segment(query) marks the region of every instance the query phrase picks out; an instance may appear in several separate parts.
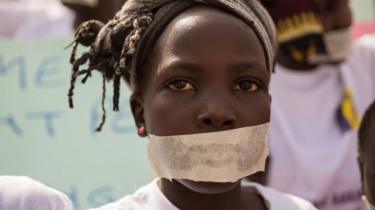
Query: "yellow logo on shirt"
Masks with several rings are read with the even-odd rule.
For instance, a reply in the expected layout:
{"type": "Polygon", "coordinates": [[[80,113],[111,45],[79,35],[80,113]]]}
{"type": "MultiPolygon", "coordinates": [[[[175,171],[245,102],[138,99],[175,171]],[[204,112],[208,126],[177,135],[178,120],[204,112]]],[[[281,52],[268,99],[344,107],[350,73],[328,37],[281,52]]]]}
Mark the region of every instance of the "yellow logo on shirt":
{"type": "Polygon", "coordinates": [[[358,129],[360,126],[360,120],[358,116],[356,111],[355,106],[353,99],[352,93],[349,89],[345,89],[344,92],[343,99],[342,103],[341,108],[342,115],[352,129],[358,129]]]}

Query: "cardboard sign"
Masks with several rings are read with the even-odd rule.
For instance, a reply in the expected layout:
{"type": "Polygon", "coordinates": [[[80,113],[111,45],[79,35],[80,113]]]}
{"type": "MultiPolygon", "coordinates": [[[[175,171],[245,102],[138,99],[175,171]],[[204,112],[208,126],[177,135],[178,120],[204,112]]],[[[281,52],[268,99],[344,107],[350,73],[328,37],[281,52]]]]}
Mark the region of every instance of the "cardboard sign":
{"type": "Polygon", "coordinates": [[[102,81],[101,74],[95,72],[92,78],[88,80],[86,85],[81,84],[77,81],[75,93],[75,108],[72,110],[68,108],[67,92],[69,87],[71,67],[69,63],[70,51],[63,48],[72,40],[54,40],[39,42],[17,42],[5,40],[0,40],[0,88],[1,92],[0,113],[0,175],[26,175],[58,189],[68,194],[73,202],[76,210],[81,210],[99,206],[118,199],[127,194],[132,193],[141,186],[152,180],[152,176],[147,162],[146,149],[147,139],[142,139],[137,136],[132,116],[130,112],[128,98],[130,93],[124,83],[121,88],[121,97],[120,112],[112,113],[112,102],[111,83],[107,83],[107,121],[102,132],[98,133],[94,131],[100,121],[101,113],[100,101],[102,92],[101,87],[102,81]]]}

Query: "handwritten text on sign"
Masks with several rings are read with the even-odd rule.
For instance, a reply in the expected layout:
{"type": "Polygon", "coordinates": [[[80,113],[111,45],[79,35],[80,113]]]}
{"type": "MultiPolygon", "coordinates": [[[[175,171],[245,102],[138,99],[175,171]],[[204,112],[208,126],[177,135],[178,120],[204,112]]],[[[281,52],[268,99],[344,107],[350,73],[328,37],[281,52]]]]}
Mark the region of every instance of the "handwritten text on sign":
{"type": "Polygon", "coordinates": [[[83,85],[77,81],[75,92],[75,109],[69,109],[67,94],[69,88],[71,69],[69,62],[70,50],[63,50],[70,40],[53,40],[31,43],[0,40],[0,87],[1,92],[0,115],[0,175],[26,175],[66,192],[74,203],[77,210],[95,207],[114,200],[132,192],[152,179],[146,157],[146,149],[147,139],[141,139],[137,136],[129,106],[128,98],[130,94],[124,83],[121,90],[120,112],[112,113],[112,98],[111,83],[107,84],[107,95],[106,104],[108,116],[104,129],[100,134],[94,131],[101,119],[101,85],[102,79],[99,73],[95,74],[83,85]]]}

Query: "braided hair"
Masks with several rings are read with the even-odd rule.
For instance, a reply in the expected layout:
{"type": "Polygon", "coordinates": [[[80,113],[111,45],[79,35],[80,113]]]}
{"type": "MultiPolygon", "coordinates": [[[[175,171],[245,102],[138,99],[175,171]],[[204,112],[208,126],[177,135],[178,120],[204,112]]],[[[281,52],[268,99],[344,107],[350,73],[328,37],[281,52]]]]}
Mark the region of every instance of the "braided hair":
{"type": "Polygon", "coordinates": [[[81,24],[76,31],[73,49],[72,49],[70,61],[73,66],[71,76],[70,86],[68,95],[69,99],[69,107],[74,108],[73,99],[75,83],[79,75],[84,75],[82,83],[86,82],[93,70],[99,70],[102,74],[103,79],[102,88],[102,98],[101,102],[102,108],[102,117],[101,122],[96,130],[101,131],[106,119],[106,110],[104,105],[106,94],[106,82],[113,79],[113,89],[114,93],[113,100],[113,111],[119,111],[120,85],[121,76],[129,85],[131,77],[128,66],[136,50],[137,43],[138,43],[142,34],[145,30],[152,20],[152,13],[146,10],[133,15],[126,17],[116,14],[115,18],[105,25],[101,22],[94,20],[87,21],[81,24]],[[76,60],[76,51],[79,44],[86,46],[91,46],[89,52],[84,53],[76,60]],[[86,63],[87,61],[89,64],[87,69],[79,69],[80,66],[86,63]],[[121,42],[122,37],[126,38],[121,42]]]}
{"type": "Polygon", "coordinates": [[[113,80],[113,111],[119,111],[119,106],[121,79],[123,79],[133,92],[139,92],[142,79],[142,68],[146,60],[149,56],[151,49],[160,35],[166,27],[178,14],[191,7],[198,4],[208,4],[226,10],[242,19],[253,28],[259,39],[263,47],[268,68],[273,71],[274,53],[276,46],[275,30],[273,26],[272,20],[256,0],[144,0],[127,0],[123,7],[114,17],[114,18],[105,24],[96,20],[92,20],[82,23],[77,29],[74,38],[73,46],[70,60],[72,67],[70,86],[68,94],[70,108],[74,107],[73,100],[74,90],[76,81],[79,76],[84,75],[81,81],[85,83],[95,69],[102,74],[103,79],[102,88],[102,117],[101,122],[96,130],[101,131],[106,118],[106,111],[104,104],[106,93],[106,82],[113,80]],[[76,58],[76,52],[79,44],[89,47],[89,51],[76,58]],[[88,63],[87,69],[80,69],[80,66],[88,63]]]}

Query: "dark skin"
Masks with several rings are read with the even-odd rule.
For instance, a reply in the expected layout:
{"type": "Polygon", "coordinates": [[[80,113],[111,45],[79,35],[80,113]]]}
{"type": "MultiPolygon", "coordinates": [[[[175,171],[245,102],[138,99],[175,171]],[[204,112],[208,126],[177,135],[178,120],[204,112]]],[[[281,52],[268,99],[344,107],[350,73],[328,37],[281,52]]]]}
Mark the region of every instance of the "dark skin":
{"type": "MultiPolygon", "coordinates": [[[[352,14],[350,9],[349,0],[310,0],[310,1],[314,8],[314,12],[321,21],[322,22],[324,31],[328,32],[336,30],[343,29],[350,27],[352,23],[352,14]]],[[[312,65],[306,62],[305,63],[301,63],[293,61],[286,56],[282,51],[279,51],[277,55],[277,62],[291,70],[300,71],[309,71],[313,70],[318,66],[312,65]]],[[[332,64],[337,64],[336,62],[332,64]]],[[[295,0],[296,2],[299,0],[295,0]]]]}
{"type": "Polygon", "coordinates": [[[363,162],[364,163],[360,164],[363,177],[363,181],[364,191],[366,197],[368,201],[374,205],[375,205],[375,157],[374,153],[375,149],[375,112],[373,111],[369,117],[365,119],[369,121],[365,123],[368,124],[366,135],[362,137],[365,138],[360,140],[365,143],[363,145],[360,152],[362,156],[363,162]]]}
{"type": "Polygon", "coordinates": [[[63,4],[74,11],[76,16],[74,24],[74,28],[76,28],[83,22],[91,19],[95,19],[100,21],[104,23],[106,22],[114,16],[116,12],[120,10],[122,6],[126,1],[127,0],[98,0],[98,5],[94,7],[91,7],[80,5],[76,3],[66,3],[62,1],[63,4]]]}
{"type": "Polygon", "coordinates": [[[375,159],[374,155],[375,147],[375,134],[373,131],[371,138],[371,143],[369,143],[367,148],[365,149],[366,151],[366,158],[363,166],[364,174],[364,188],[365,194],[367,198],[370,203],[375,204],[375,159]]]}
{"type": "MultiPolygon", "coordinates": [[[[271,98],[268,92],[270,74],[267,68],[263,49],[253,30],[246,24],[234,16],[212,8],[200,6],[188,10],[179,15],[169,24],[156,43],[146,64],[143,69],[145,73],[142,90],[133,94],[131,98],[132,111],[138,128],[145,126],[147,133],[162,136],[213,132],[262,124],[270,121],[270,106],[271,98]]],[[[176,206],[181,209],[211,210],[257,209],[266,209],[263,201],[259,194],[250,189],[243,188],[240,184],[241,179],[234,183],[222,183],[196,182],[188,180],[174,180],[160,179],[159,186],[164,195],[176,206]]]]}

